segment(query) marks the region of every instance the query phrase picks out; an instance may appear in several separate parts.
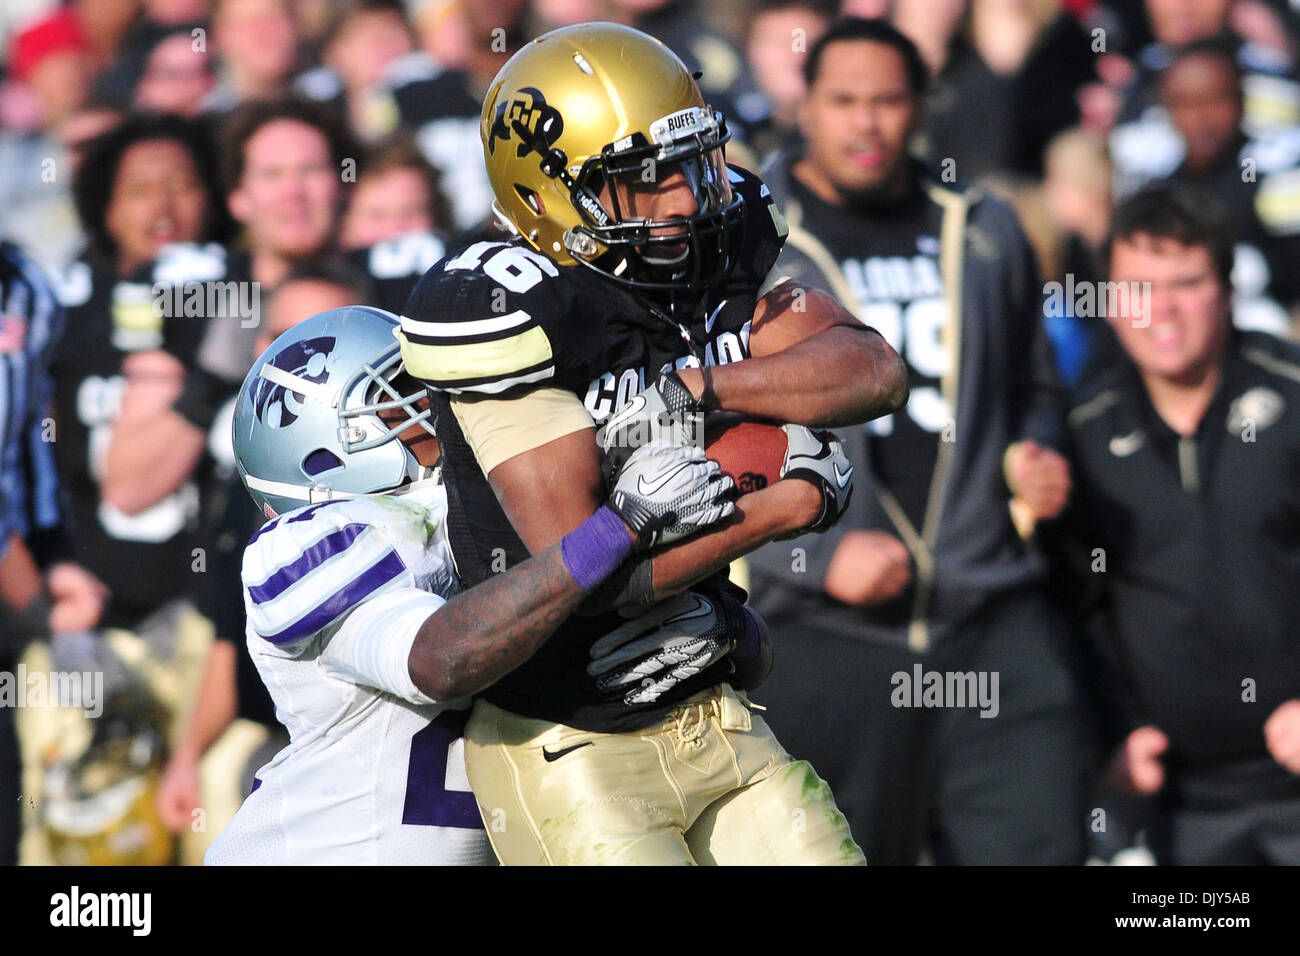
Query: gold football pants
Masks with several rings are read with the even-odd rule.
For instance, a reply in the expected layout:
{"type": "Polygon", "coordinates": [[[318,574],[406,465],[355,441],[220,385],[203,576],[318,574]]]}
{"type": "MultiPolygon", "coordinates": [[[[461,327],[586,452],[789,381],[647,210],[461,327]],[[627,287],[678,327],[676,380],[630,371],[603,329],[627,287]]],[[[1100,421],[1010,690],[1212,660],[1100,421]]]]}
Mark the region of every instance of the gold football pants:
{"type": "Polygon", "coordinates": [[[865,864],[865,859],[829,789],[806,761],[797,761],[785,752],[767,725],[730,686],[722,685],[697,695],[668,714],[663,722],[634,733],[597,733],[516,715],[479,699],[466,728],[465,751],[469,779],[496,854],[507,865],[640,864],[644,865],[865,864]]]}

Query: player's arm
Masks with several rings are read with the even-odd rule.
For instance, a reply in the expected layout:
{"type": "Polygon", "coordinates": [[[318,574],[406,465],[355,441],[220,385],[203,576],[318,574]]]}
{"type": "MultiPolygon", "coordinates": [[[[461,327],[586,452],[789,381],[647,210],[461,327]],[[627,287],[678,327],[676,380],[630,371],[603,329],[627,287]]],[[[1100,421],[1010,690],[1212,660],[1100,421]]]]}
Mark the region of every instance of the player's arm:
{"type": "Polygon", "coordinates": [[[908,396],[907,371],[900,357],[878,332],[864,325],[826,293],[787,278],[760,298],[754,314],[750,342],[751,359],[707,369],[685,369],[677,373],[696,400],[704,399],[705,406],[816,427],[832,427],[863,423],[905,406],[908,396]]]}
{"type": "MultiPolygon", "coordinates": [[[[320,654],[321,665],[333,676],[386,691],[416,702],[457,699],[479,692],[527,660],[584,599],[633,554],[688,535],[731,516],[735,486],[698,448],[657,444],[638,449],[621,472],[608,501],[553,547],[448,601],[416,586],[394,551],[344,589],[374,588],[367,576],[391,575],[393,583],[406,583],[363,600],[333,629],[320,654]]],[[[314,632],[299,624],[273,630],[280,621],[261,613],[259,596],[276,587],[273,574],[248,590],[252,600],[251,627],[290,656],[296,656],[314,632]]],[[[353,544],[370,535],[356,561],[387,546],[367,529],[356,535],[353,544]]]]}
{"type": "MultiPolygon", "coordinates": [[[[600,455],[591,429],[582,429],[504,460],[488,471],[488,479],[510,521],[530,552],[538,556],[591,516],[605,500],[600,468],[600,455]]],[[[809,482],[780,481],[768,488],[744,496],[736,504],[736,520],[656,553],[648,569],[654,598],[670,595],[727,566],[731,561],[776,538],[805,529],[815,523],[822,508],[822,496],[809,482]]]]}
{"type": "Polygon", "coordinates": [[[737,559],[776,539],[796,534],[814,525],[823,509],[823,498],[815,487],[804,481],[786,480],[744,496],[737,504],[739,519],[736,523],[676,547],[666,549],[654,556],[651,579],[654,600],[674,594],[725,568],[737,559]]]}
{"type": "Polygon", "coordinates": [[[128,514],[140,513],[179,490],[190,477],[201,459],[206,440],[205,432],[176,411],[173,406],[182,394],[187,374],[180,361],[164,351],[152,350],[129,355],[122,366],[127,383],[119,415],[113,423],[101,487],[103,501],[128,514]]]}
{"type": "MultiPolygon", "coordinates": [[[[564,542],[560,543],[453,598],[423,621],[410,651],[408,663],[411,679],[420,690],[435,700],[445,700],[477,694],[529,659],[567,617],[581,604],[588,592],[575,577],[564,556],[564,542]]],[[[631,534],[625,526],[615,530],[631,542],[631,534]]],[[[617,553],[617,545],[611,541],[610,554],[617,553]]],[[[573,533],[582,537],[585,524],[573,533]]],[[[591,520],[600,520],[599,512],[591,520]]]]}

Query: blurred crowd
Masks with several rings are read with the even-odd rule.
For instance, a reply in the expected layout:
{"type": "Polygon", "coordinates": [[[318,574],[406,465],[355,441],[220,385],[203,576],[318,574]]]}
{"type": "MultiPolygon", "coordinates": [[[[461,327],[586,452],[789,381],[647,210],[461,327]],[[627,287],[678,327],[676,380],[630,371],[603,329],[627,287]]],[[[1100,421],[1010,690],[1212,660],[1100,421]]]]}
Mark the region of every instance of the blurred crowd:
{"type": "Polygon", "coordinates": [[[751,597],[771,623],[779,663],[767,698],[777,736],[829,780],[871,862],[1079,862],[1151,855],[1163,862],[1300,862],[1300,360],[1295,346],[1300,290],[1300,3],[1260,0],[295,0],[12,0],[0,16],[0,359],[0,535],[0,667],[104,673],[105,710],[87,726],[0,706],[0,803],[26,821],[0,821],[0,860],[62,862],[196,862],[284,737],[243,646],[242,547],[261,522],[236,474],[229,431],[234,396],[248,367],[276,334],[325,309],[362,301],[400,314],[417,279],[449,251],[497,237],[478,131],[487,86],[514,50],[549,28],[603,18],[631,24],[665,41],[688,65],[733,132],[727,159],[768,176],[791,221],[791,264],[888,337],[913,373],[910,412],[861,435],[857,510],[825,541],[777,543],[750,562],[751,597]],[[897,702],[895,676],[927,671],[1000,674],[1001,704],[972,719],[897,702]],[[1144,304],[1119,317],[1092,306],[1108,280],[1150,284],[1144,304]],[[926,207],[872,189],[912,162],[926,207]],[[811,70],[807,58],[828,28],[841,30],[811,70]],[[844,17],[889,23],[891,32],[844,28],[844,17]],[[953,228],[967,250],[956,266],[946,252],[953,228]],[[121,799],[86,803],[114,786],[121,799]]]}

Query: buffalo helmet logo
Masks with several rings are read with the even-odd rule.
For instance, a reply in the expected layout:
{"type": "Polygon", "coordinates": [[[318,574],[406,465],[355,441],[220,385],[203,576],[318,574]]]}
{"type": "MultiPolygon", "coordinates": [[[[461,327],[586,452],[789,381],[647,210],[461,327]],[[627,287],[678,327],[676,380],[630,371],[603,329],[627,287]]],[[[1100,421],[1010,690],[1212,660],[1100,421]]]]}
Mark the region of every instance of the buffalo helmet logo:
{"type": "Polygon", "coordinates": [[[547,104],[544,95],[536,88],[526,87],[518,90],[512,99],[502,99],[497,106],[488,141],[489,153],[495,154],[496,141],[500,139],[509,142],[512,132],[521,139],[516,155],[521,158],[532,151],[546,157],[563,131],[563,120],[558,110],[547,104]]]}
{"type": "MultiPolygon", "coordinates": [[[[328,360],[337,340],[331,336],[322,336],[289,345],[271,359],[269,364],[310,382],[323,383],[328,375],[328,360]]],[[[302,396],[288,388],[260,376],[254,383],[252,398],[257,419],[271,429],[287,427],[297,420],[303,406],[302,396]]]]}

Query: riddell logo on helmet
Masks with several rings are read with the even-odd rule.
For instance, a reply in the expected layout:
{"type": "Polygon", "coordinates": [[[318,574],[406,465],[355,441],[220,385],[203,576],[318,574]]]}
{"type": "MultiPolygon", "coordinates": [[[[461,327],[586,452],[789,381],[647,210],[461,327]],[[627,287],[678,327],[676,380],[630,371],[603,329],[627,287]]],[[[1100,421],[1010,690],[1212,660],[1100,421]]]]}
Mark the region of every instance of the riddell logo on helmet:
{"type": "Polygon", "coordinates": [[[521,141],[516,153],[517,157],[522,157],[533,151],[544,156],[550,151],[562,133],[564,124],[561,115],[557,109],[547,104],[544,95],[536,88],[526,87],[517,91],[513,98],[501,100],[497,107],[488,140],[488,151],[495,156],[496,140],[509,141],[513,132],[521,141]]]}
{"type": "Polygon", "coordinates": [[[599,225],[604,226],[609,224],[609,217],[596,201],[587,194],[582,192],[578,192],[575,197],[578,203],[599,225]]]}

